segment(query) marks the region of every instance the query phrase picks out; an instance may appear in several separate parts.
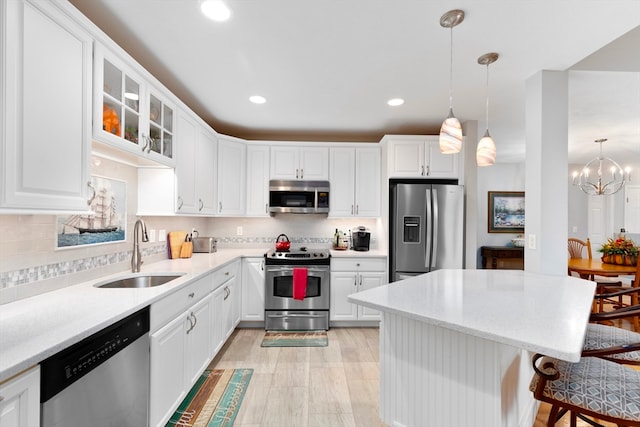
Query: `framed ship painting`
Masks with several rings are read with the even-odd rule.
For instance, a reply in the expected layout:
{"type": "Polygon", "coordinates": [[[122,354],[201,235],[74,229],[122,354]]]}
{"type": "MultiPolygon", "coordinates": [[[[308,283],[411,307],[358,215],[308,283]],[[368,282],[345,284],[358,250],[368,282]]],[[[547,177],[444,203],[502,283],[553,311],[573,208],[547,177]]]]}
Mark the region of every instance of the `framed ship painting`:
{"type": "Polygon", "coordinates": [[[525,221],[525,199],[524,192],[508,191],[501,192],[495,191],[488,191],[488,233],[524,233],[525,221]]]}
{"type": "Polygon", "coordinates": [[[126,182],[98,176],[92,176],[91,187],[94,192],[90,202],[91,214],[80,214],[65,216],[58,216],[57,221],[57,249],[89,245],[122,242],[126,240],[126,182]]]}

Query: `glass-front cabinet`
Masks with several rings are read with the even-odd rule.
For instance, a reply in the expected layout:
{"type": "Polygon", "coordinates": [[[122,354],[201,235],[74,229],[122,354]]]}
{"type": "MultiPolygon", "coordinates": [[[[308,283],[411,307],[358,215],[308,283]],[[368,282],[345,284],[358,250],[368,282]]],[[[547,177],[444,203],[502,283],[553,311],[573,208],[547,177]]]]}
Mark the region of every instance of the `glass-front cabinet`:
{"type": "Polygon", "coordinates": [[[124,61],[101,46],[96,46],[94,69],[95,73],[94,84],[94,116],[93,133],[96,140],[122,149],[169,166],[174,166],[173,132],[174,128],[174,107],[147,81],[124,61]]]}

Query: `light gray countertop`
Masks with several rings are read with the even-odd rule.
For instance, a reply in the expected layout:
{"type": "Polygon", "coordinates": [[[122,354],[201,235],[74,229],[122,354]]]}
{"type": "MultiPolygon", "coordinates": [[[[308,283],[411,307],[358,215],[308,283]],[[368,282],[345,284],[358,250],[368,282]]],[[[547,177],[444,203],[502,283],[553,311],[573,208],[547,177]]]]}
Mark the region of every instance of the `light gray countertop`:
{"type": "MultiPolygon", "coordinates": [[[[213,270],[242,257],[262,257],[269,248],[243,248],[239,249],[222,249],[212,254],[194,253],[192,258],[165,260],[142,266],[142,273],[185,273],[181,277],[161,286],[141,289],[101,289],[94,286],[110,279],[128,276],[130,272],[122,272],[9,303],[0,306],[0,382],[5,380],[39,363],[46,358],[115,322],[164,297],[213,270]]],[[[340,257],[387,256],[379,251],[360,252],[352,251],[332,251],[332,256],[340,257]]]]}
{"type": "Polygon", "coordinates": [[[429,273],[350,295],[347,299],[353,303],[380,310],[496,342],[574,362],[579,360],[596,284],[585,280],[566,276],[547,276],[516,270],[438,270],[429,273]]]}

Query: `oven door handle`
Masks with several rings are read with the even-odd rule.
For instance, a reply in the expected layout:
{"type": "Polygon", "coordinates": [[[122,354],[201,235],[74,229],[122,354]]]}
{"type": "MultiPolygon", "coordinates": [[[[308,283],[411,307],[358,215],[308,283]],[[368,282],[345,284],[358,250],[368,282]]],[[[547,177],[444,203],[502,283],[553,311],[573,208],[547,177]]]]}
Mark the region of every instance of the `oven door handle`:
{"type": "MultiPolygon", "coordinates": [[[[271,266],[267,266],[267,267],[266,273],[271,273],[292,272],[294,267],[290,266],[275,267],[271,266]]],[[[309,273],[319,272],[320,273],[328,272],[330,268],[329,266],[325,267],[306,267],[309,273]]]]}
{"type": "Polygon", "coordinates": [[[324,314],[306,314],[292,313],[290,314],[284,314],[280,315],[272,314],[268,314],[267,317],[274,318],[281,318],[294,317],[315,318],[319,318],[326,317],[326,315],[324,314]]]}

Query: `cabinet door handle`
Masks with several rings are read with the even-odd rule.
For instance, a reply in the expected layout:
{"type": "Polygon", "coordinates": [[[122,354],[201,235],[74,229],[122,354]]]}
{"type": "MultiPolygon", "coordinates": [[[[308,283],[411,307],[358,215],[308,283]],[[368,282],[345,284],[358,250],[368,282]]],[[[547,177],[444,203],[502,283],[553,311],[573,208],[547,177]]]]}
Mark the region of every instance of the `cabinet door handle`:
{"type": "Polygon", "coordinates": [[[225,294],[225,295],[223,299],[226,301],[230,294],[229,288],[227,287],[224,288],[225,294]]]}
{"type": "Polygon", "coordinates": [[[142,148],[142,152],[146,152],[145,151],[148,153],[150,152],[152,147],[151,145],[152,139],[144,134],[142,134],[142,137],[145,142],[145,144],[142,148]]]}
{"type": "Polygon", "coordinates": [[[189,314],[187,318],[187,319],[189,323],[189,327],[186,332],[186,334],[189,334],[192,330],[194,326],[192,320],[191,314],[189,314]]]}
{"type": "Polygon", "coordinates": [[[430,167],[431,166],[427,165],[426,170],[426,175],[429,176],[430,174],[430,167]]]}
{"type": "Polygon", "coordinates": [[[197,323],[197,316],[192,312],[191,311],[191,316],[193,319],[193,327],[192,329],[196,327],[197,323]]]}
{"type": "Polygon", "coordinates": [[[359,206],[360,205],[356,204],[356,208],[355,213],[357,215],[359,215],[359,206]]]}
{"type": "Polygon", "coordinates": [[[269,212],[268,207],[269,205],[267,204],[269,203],[265,204],[265,213],[268,213],[269,212]]]}
{"type": "Polygon", "coordinates": [[[354,206],[352,203],[351,208],[351,215],[355,214],[354,213],[354,206]]]}
{"type": "Polygon", "coordinates": [[[96,196],[96,189],[93,185],[91,181],[87,181],[87,186],[91,189],[93,193],[91,197],[87,200],[87,204],[90,206],[94,200],[96,196]]]}
{"type": "Polygon", "coordinates": [[[357,287],[358,285],[357,278],[357,277],[354,277],[354,287],[358,288],[357,287]]]}
{"type": "Polygon", "coordinates": [[[300,169],[300,179],[303,179],[304,175],[303,173],[303,169],[300,169]]]}
{"type": "Polygon", "coordinates": [[[296,179],[299,179],[299,169],[296,169],[296,179]]]}
{"type": "Polygon", "coordinates": [[[219,212],[222,212],[222,202],[219,202],[219,212]]]}
{"type": "Polygon", "coordinates": [[[181,209],[183,206],[184,202],[182,198],[183,197],[178,196],[178,210],[182,210],[181,209]]]}
{"type": "Polygon", "coordinates": [[[424,165],[421,165],[421,176],[425,176],[425,170],[424,165]]]}
{"type": "Polygon", "coordinates": [[[260,267],[263,272],[264,270],[264,261],[265,260],[261,261],[261,265],[260,267]]]}
{"type": "Polygon", "coordinates": [[[199,211],[203,211],[202,210],[204,206],[203,202],[201,198],[199,198],[199,211]]]}

